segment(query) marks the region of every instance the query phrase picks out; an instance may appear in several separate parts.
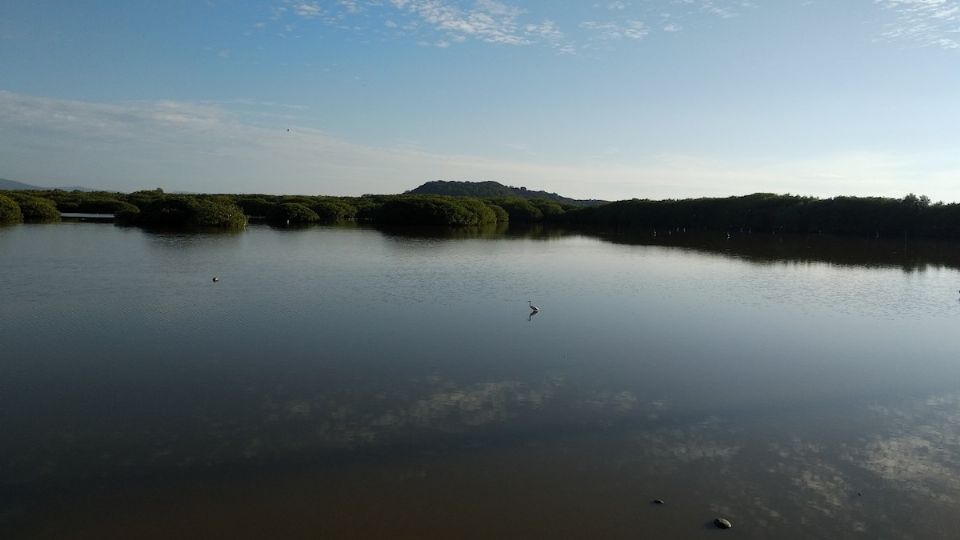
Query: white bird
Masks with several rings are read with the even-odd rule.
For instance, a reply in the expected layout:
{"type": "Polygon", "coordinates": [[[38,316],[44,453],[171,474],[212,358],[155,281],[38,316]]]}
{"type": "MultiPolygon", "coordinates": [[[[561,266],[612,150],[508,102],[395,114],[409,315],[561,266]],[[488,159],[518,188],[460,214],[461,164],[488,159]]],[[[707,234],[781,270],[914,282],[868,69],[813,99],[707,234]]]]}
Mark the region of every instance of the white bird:
{"type": "Polygon", "coordinates": [[[530,306],[531,311],[535,312],[539,312],[540,311],[539,307],[533,305],[532,303],[533,302],[528,300],[529,308],[530,306]]]}

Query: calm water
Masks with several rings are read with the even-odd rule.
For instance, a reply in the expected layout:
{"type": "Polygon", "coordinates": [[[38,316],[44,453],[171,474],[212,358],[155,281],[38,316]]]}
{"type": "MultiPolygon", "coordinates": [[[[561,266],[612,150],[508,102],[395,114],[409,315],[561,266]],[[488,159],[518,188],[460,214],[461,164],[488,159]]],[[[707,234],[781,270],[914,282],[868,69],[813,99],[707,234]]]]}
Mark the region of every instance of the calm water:
{"type": "Polygon", "coordinates": [[[895,242],[681,234],[596,237],[538,231],[428,237],[363,229],[323,228],[289,231],[253,226],[241,234],[168,234],[84,222],[0,228],[0,535],[4,538],[515,538],[698,538],[950,538],[960,503],[960,264],[957,245],[923,246],[895,242]],[[722,514],[735,526],[719,532],[709,522],[722,514]],[[528,298],[543,310],[528,317],[528,298]]]}

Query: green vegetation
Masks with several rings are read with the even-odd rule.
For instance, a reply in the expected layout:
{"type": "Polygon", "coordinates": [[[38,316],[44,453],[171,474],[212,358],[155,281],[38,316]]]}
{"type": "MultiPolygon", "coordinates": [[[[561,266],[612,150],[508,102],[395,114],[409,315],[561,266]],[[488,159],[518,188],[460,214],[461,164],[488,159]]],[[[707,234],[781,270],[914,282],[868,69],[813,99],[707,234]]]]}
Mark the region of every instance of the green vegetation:
{"type": "Polygon", "coordinates": [[[0,193],[0,225],[16,223],[19,223],[23,221],[23,216],[19,206],[15,200],[0,193]]]}
{"type": "Polygon", "coordinates": [[[574,206],[594,206],[605,203],[605,201],[595,200],[576,200],[553,193],[542,191],[529,190],[525,187],[516,187],[508,186],[492,181],[473,182],[465,181],[430,181],[406,193],[413,195],[433,195],[480,198],[518,198],[531,200],[536,199],[574,206]]]}
{"type": "Polygon", "coordinates": [[[286,203],[275,204],[268,212],[267,217],[267,221],[274,224],[287,224],[300,225],[319,222],[320,218],[318,214],[303,204],[295,202],[284,202],[286,203]]]}
{"type": "Polygon", "coordinates": [[[486,198],[427,195],[366,195],[359,197],[249,194],[239,195],[210,194],[172,195],[157,189],[137,191],[131,194],[56,190],[21,192],[10,192],[12,197],[31,206],[31,214],[24,213],[24,219],[40,220],[38,212],[32,210],[34,206],[45,205],[47,219],[56,219],[60,212],[75,213],[113,214],[119,224],[161,227],[243,228],[247,220],[262,221],[277,225],[333,224],[352,221],[365,222],[386,226],[435,226],[474,227],[511,221],[529,223],[561,215],[573,206],[546,199],[529,200],[515,196],[486,198]]]}
{"type": "MultiPolygon", "coordinates": [[[[128,194],[55,190],[7,191],[0,198],[0,223],[58,221],[60,212],[113,213],[120,224],[167,227],[243,228],[249,218],[279,225],[331,224],[352,221],[372,223],[383,226],[474,227],[500,223],[526,224],[539,223],[606,230],[641,229],[775,233],[822,233],[887,237],[901,236],[960,239],[960,204],[931,203],[928,198],[911,194],[901,199],[870,197],[838,197],[827,199],[761,193],[738,197],[671,200],[629,200],[586,207],[544,198],[527,198],[514,196],[478,197],[435,195],[366,195],[358,197],[197,194],[193,195],[170,195],[157,188],[128,194]]],[[[475,188],[477,192],[500,188],[482,183],[475,188]]],[[[465,187],[470,183],[439,183],[465,187]]]]}
{"type": "Polygon", "coordinates": [[[322,198],[310,207],[319,217],[320,223],[336,223],[356,219],[358,210],[356,206],[340,199],[331,197],[329,198],[322,198]]]}
{"type": "Polygon", "coordinates": [[[473,226],[497,222],[497,213],[491,208],[478,199],[431,196],[397,196],[384,202],[375,215],[375,222],[387,225],[428,225],[473,226]]]}
{"type": "Polygon", "coordinates": [[[542,211],[529,201],[521,198],[513,197],[508,198],[498,198],[490,200],[490,203],[500,207],[507,213],[510,221],[515,222],[526,223],[535,222],[543,220],[544,216],[542,211]]]}
{"type": "Polygon", "coordinates": [[[8,196],[16,202],[19,207],[25,222],[42,223],[57,222],[61,219],[60,214],[55,205],[51,200],[19,192],[7,192],[8,196]]]}
{"type": "Polygon", "coordinates": [[[122,211],[132,211],[138,209],[134,205],[120,199],[120,195],[104,192],[87,192],[54,190],[46,193],[45,197],[52,201],[60,212],[67,213],[115,214],[122,211]]]}
{"type": "Polygon", "coordinates": [[[911,236],[939,238],[960,238],[960,204],[931,204],[928,198],[911,194],[901,199],[870,197],[838,197],[827,199],[761,193],[738,197],[654,201],[637,199],[612,203],[598,207],[578,209],[565,213],[556,220],[567,224],[622,228],[639,228],[761,232],[822,233],[878,236],[911,236]]]}
{"type": "Polygon", "coordinates": [[[162,196],[154,199],[144,204],[140,209],[140,214],[124,213],[126,219],[133,218],[130,224],[158,227],[217,228],[230,229],[241,229],[246,226],[247,220],[242,210],[231,202],[193,196],[162,196]]]}
{"type": "Polygon", "coordinates": [[[236,203],[244,212],[246,216],[257,218],[265,218],[271,211],[275,205],[275,203],[259,196],[243,196],[237,198],[236,203]]]}

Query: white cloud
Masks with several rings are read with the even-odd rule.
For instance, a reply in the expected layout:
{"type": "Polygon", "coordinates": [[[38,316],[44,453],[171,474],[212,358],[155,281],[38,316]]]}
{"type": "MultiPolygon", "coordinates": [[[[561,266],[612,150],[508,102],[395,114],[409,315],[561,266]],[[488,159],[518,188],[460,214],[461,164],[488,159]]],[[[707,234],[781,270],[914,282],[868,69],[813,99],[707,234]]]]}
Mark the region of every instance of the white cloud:
{"type": "Polygon", "coordinates": [[[471,9],[463,9],[441,0],[391,0],[392,5],[415,15],[437,31],[453,36],[470,37],[484,42],[511,45],[526,45],[532,43],[522,30],[518,21],[523,10],[494,0],[477,0],[471,9]]]}
{"type": "Polygon", "coordinates": [[[622,22],[610,22],[586,21],[580,24],[581,28],[596,32],[596,39],[612,41],[625,39],[636,40],[644,39],[649,33],[649,29],[644,22],[636,20],[629,20],[622,22]]]}
{"type": "Polygon", "coordinates": [[[306,18],[314,18],[319,16],[324,12],[316,2],[301,2],[293,5],[293,10],[298,16],[306,18]]]}
{"type": "Polygon", "coordinates": [[[689,7],[706,14],[722,18],[730,18],[736,16],[741,9],[753,7],[752,2],[731,0],[671,0],[671,3],[680,6],[689,7]]]}
{"type": "Polygon", "coordinates": [[[353,13],[358,13],[361,9],[359,2],[356,0],[338,0],[338,3],[345,8],[348,12],[353,13]]]}
{"type": "Polygon", "coordinates": [[[893,21],[889,23],[883,37],[887,39],[912,43],[925,47],[935,47],[945,49],[960,49],[960,0],[875,0],[876,4],[893,16],[893,21]]]}
{"type": "Polygon", "coordinates": [[[534,186],[574,197],[615,199],[720,196],[766,191],[827,196],[846,194],[902,196],[908,192],[925,193],[935,200],[960,201],[960,160],[946,156],[895,156],[872,153],[844,153],[792,161],[774,160],[754,162],[700,158],[686,155],[624,156],[626,162],[611,165],[609,158],[571,157],[565,162],[491,158],[464,154],[445,154],[407,145],[378,147],[348,142],[326,132],[297,124],[297,109],[277,104],[287,117],[257,116],[258,124],[225,105],[165,101],[110,104],[45,98],[0,91],[0,163],[4,164],[3,176],[28,182],[89,185],[125,191],[160,186],[170,190],[234,192],[315,193],[352,195],[401,192],[429,179],[496,180],[507,184],[534,186]]]}
{"type": "Polygon", "coordinates": [[[661,17],[680,19],[653,24],[665,32],[675,32],[681,29],[681,19],[695,16],[732,17],[752,3],[741,0],[664,0],[655,8],[646,4],[639,6],[623,0],[613,0],[592,5],[612,17],[604,20],[569,20],[569,10],[548,5],[536,7],[537,13],[519,5],[516,0],[338,0],[325,3],[296,0],[280,0],[281,6],[274,9],[273,20],[288,19],[285,34],[293,31],[289,18],[314,19],[338,28],[359,32],[374,32],[385,27],[393,38],[407,38],[426,46],[446,47],[453,44],[471,41],[507,46],[547,46],[561,53],[572,54],[583,48],[590,48],[589,42],[594,41],[637,41],[648,35],[651,30],[644,17],[654,17],[661,6],[677,13],[660,13],[661,17]]]}

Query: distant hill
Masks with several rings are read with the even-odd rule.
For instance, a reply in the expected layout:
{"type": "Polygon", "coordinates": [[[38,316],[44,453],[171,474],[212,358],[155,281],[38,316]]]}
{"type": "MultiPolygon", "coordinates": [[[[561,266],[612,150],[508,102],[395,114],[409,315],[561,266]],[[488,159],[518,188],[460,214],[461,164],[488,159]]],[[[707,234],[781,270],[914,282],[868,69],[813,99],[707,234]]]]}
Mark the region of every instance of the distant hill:
{"type": "Polygon", "coordinates": [[[7,179],[0,178],[0,190],[37,190],[46,189],[40,187],[28,184],[7,179]]]}
{"type": "Polygon", "coordinates": [[[467,181],[441,181],[428,182],[405,193],[412,194],[421,194],[455,196],[486,197],[518,197],[526,199],[541,199],[579,206],[596,206],[607,202],[599,200],[578,200],[543,191],[529,190],[524,187],[517,187],[507,186],[494,181],[471,182],[467,181]]]}
{"type": "Polygon", "coordinates": [[[58,189],[66,191],[97,191],[92,189],[80,186],[48,187],[38,186],[21,182],[0,178],[0,190],[45,190],[58,189]]]}

